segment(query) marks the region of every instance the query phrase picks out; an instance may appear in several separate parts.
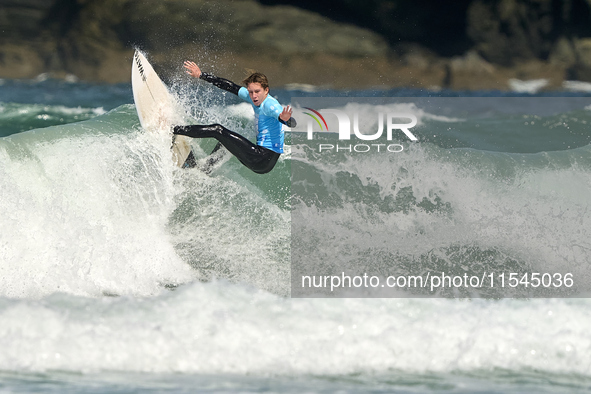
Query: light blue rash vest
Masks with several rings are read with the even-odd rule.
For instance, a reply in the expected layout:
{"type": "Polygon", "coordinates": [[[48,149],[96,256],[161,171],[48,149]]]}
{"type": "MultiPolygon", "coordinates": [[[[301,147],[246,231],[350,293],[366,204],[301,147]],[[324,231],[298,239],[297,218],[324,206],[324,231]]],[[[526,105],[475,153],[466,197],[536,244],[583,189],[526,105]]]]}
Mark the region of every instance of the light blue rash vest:
{"type": "Polygon", "coordinates": [[[239,97],[252,105],[255,115],[255,125],[257,145],[261,146],[279,153],[283,153],[284,135],[283,125],[279,122],[278,118],[284,109],[279,102],[271,95],[267,95],[266,99],[262,102],[260,106],[256,106],[252,101],[249,95],[248,91],[245,87],[241,87],[238,93],[239,97]]]}

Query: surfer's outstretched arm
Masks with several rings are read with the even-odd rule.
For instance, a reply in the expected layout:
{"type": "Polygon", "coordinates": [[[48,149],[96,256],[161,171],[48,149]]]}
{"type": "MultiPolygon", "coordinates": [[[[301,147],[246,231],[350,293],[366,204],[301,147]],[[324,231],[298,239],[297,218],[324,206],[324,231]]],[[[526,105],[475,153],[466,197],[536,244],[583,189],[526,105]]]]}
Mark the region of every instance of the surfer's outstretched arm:
{"type": "Polygon", "coordinates": [[[201,79],[206,81],[224,90],[237,95],[241,87],[242,86],[238,85],[231,81],[223,78],[218,77],[208,73],[202,72],[200,78],[201,79]]]}
{"type": "Polygon", "coordinates": [[[203,72],[201,72],[200,68],[194,62],[190,61],[185,61],[184,66],[187,69],[187,73],[192,76],[213,84],[215,86],[238,96],[238,92],[240,89],[242,87],[229,80],[215,76],[215,75],[203,72]]]}

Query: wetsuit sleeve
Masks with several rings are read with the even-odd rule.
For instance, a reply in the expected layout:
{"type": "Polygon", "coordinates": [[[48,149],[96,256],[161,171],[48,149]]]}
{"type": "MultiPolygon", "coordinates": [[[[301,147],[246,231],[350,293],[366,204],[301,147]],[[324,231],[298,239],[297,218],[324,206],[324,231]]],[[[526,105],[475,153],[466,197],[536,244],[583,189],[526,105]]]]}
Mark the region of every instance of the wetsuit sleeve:
{"type": "Polygon", "coordinates": [[[231,93],[237,95],[241,87],[233,82],[229,80],[222,78],[216,76],[208,73],[202,72],[199,78],[207,82],[211,83],[215,86],[231,93]]]}
{"type": "Polygon", "coordinates": [[[297,126],[297,124],[296,120],[292,117],[290,117],[290,118],[287,122],[282,120],[283,119],[278,118],[279,122],[291,128],[293,128],[297,126]]]}

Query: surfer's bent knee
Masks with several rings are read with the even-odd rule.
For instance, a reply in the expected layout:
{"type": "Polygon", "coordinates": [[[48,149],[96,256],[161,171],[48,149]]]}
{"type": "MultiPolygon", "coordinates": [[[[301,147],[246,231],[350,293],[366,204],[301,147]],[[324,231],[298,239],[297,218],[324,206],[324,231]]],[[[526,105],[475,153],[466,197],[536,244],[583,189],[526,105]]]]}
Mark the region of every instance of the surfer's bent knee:
{"type": "Polygon", "coordinates": [[[217,133],[221,134],[226,130],[228,130],[225,127],[220,124],[215,123],[217,124],[213,124],[209,127],[211,127],[211,131],[213,131],[217,133]]]}
{"type": "Polygon", "coordinates": [[[173,134],[185,135],[186,136],[191,136],[191,126],[183,125],[178,125],[173,127],[173,134]]]}

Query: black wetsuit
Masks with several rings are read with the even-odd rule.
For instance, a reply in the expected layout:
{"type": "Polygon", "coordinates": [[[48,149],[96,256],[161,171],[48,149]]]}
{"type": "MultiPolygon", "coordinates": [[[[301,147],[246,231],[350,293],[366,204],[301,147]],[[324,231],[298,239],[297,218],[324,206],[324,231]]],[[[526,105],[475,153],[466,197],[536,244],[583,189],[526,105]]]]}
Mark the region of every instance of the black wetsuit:
{"type": "MultiPolygon", "coordinates": [[[[265,147],[255,144],[246,138],[239,134],[230,130],[219,124],[214,124],[210,125],[200,125],[178,126],[174,126],[174,134],[188,136],[194,138],[214,138],[225,147],[244,165],[256,173],[262,174],[270,172],[274,167],[280,155],[281,154],[265,147]]],[[[206,73],[201,73],[200,78],[222,89],[234,94],[238,95],[241,87],[231,81],[206,73]]],[[[290,127],[295,127],[295,121],[292,117],[287,123],[278,118],[278,121],[290,127]]]]}

